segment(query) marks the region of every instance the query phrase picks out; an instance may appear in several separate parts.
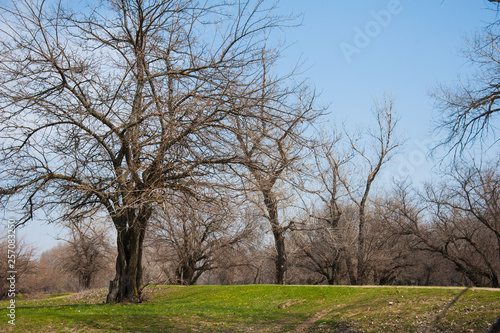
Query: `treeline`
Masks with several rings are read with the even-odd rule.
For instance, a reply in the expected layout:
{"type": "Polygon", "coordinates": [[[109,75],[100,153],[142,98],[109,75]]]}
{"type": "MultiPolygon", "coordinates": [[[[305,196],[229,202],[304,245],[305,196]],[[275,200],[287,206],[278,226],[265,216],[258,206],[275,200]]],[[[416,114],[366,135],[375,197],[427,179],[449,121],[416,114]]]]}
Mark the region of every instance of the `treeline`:
{"type": "MultiPolygon", "coordinates": [[[[406,182],[397,183],[390,189],[382,189],[383,182],[369,182],[374,173],[370,167],[381,162],[363,164],[359,161],[369,155],[368,150],[353,147],[354,140],[341,141],[337,135],[333,141],[322,138],[302,167],[309,166],[307,171],[275,188],[279,227],[286,251],[278,255],[280,244],[273,235],[273,226],[262,194],[257,191],[238,196],[228,196],[229,190],[216,196],[212,193],[210,201],[201,200],[189,194],[175,193],[156,210],[145,241],[143,265],[143,284],[249,284],[272,283],[301,284],[336,284],[425,285],[499,287],[500,267],[500,188],[499,160],[480,164],[472,162],[455,163],[439,176],[439,181],[416,187],[406,182]],[[369,184],[374,194],[363,200],[369,184]]],[[[20,239],[18,246],[17,265],[18,273],[18,293],[57,293],[100,287],[107,287],[114,274],[113,260],[116,255],[107,219],[97,220],[73,220],[66,224],[67,236],[57,246],[37,256],[34,248],[20,239]]],[[[2,251],[6,252],[8,242],[2,241],[2,251]]],[[[6,267],[0,267],[2,274],[6,274],[6,267]]],[[[7,292],[3,283],[2,296],[7,292]]]]}

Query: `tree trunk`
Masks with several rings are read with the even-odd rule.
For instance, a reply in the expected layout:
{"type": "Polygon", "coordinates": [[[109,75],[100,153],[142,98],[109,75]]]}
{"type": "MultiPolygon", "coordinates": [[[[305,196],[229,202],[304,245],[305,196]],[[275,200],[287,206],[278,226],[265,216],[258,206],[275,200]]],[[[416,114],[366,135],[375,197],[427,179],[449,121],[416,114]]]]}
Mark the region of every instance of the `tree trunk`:
{"type": "Polygon", "coordinates": [[[351,254],[349,253],[348,253],[347,249],[344,249],[345,260],[348,274],[350,283],[352,285],[356,285],[357,283],[357,279],[356,274],[354,270],[354,266],[352,262],[351,254]]]}
{"type": "Polygon", "coordinates": [[[500,261],[500,233],[497,231],[500,231],[500,230],[496,231],[495,231],[497,242],[497,250],[498,258],[500,261]]]}
{"type": "Polygon", "coordinates": [[[93,279],[93,274],[82,274],[79,279],[79,283],[82,288],[86,290],[89,289],[90,289],[91,283],[93,279]]]}
{"type": "Polygon", "coordinates": [[[359,212],[359,226],[358,241],[357,264],[357,276],[356,283],[359,285],[363,285],[367,283],[367,270],[365,256],[365,214],[365,210],[364,203],[362,203],[359,212]]]}
{"type": "Polygon", "coordinates": [[[175,282],[180,285],[192,285],[196,282],[194,278],[195,273],[194,264],[192,266],[190,262],[186,263],[183,263],[179,264],[179,265],[175,271],[175,282]]]}
{"type": "Polygon", "coordinates": [[[285,241],[283,233],[282,228],[273,226],[273,234],[275,241],[275,245],[277,253],[276,255],[275,264],[276,269],[275,282],[277,284],[285,284],[285,275],[287,268],[287,264],[285,246],[285,241]]]}
{"type": "Polygon", "coordinates": [[[113,220],[117,229],[117,247],[118,253],[116,261],[116,274],[114,280],[110,281],[109,292],[107,296],[107,303],[122,302],[142,302],[141,294],[142,272],[142,257],[144,236],[148,220],[151,214],[150,209],[146,210],[139,210],[130,212],[126,216],[118,217],[113,220]]]}
{"type": "Polygon", "coordinates": [[[266,206],[268,213],[268,217],[271,225],[272,231],[274,237],[276,253],[275,264],[275,284],[285,284],[285,276],[287,268],[286,251],[285,246],[284,229],[279,225],[277,202],[273,195],[270,191],[263,191],[264,198],[264,202],[266,206]]]}
{"type": "Polygon", "coordinates": [[[499,288],[500,286],[499,278],[497,274],[493,271],[491,275],[491,283],[493,288],[499,288]]]}

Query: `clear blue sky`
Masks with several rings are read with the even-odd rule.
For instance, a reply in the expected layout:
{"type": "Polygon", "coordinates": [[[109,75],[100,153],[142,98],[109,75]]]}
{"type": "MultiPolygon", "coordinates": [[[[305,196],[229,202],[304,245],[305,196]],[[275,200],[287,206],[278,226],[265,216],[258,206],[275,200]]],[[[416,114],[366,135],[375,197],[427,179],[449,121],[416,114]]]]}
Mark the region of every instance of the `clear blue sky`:
{"type": "MultiPolygon", "coordinates": [[[[283,0],[281,6],[282,11],[304,14],[302,27],[286,31],[286,42],[291,45],[285,52],[286,60],[283,67],[290,66],[300,58],[305,61],[306,74],[321,93],[320,102],[331,105],[329,119],[333,122],[345,122],[349,126],[370,123],[373,100],[387,93],[393,96],[396,110],[400,116],[400,134],[408,137],[408,142],[401,156],[396,159],[392,167],[395,173],[402,172],[421,180],[428,176],[430,164],[421,160],[426,151],[418,146],[429,138],[432,119],[435,113],[428,92],[439,83],[452,83],[460,73],[468,73],[471,65],[461,56],[460,49],[464,46],[463,37],[471,34],[495,19],[496,14],[486,0],[359,0],[355,1],[335,0],[283,0]],[[355,46],[357,41],[359,54],[353,54],[349,63],[340,45],[355,46]],[[390,19],[384,16],[378,30],[374,12],[384,11],[393,10],[390,19]],[[369,43],[355,39],[358,30],[370,29],[369,43]]],[[[39,225],[36,220],[18,233],[43,250],[50,248],[55,242],[53,238],[57,232],[53,227],[39,225]]]]}
{"type": "Polygon", "coordinates": [[[429,92],[439,84],[452,84],[457,81],[459,75],[465,75],[472,70],[471,64],[463,57],[462,52],[466,45],[464,38],[483,28],[497,18],[496,8],[485,0],[363,0],[351,1],[285,0],[282,9],[304,14],[302,27],[286,32],[287,43],[295,43],[286,51],[289,61],[302,57],[308,69],[307,73],[321,94],[320,101],[330,104],[330,121],[337,123],[345,122],[348,128],[371,123],[373,100],[382,98],[385,92],[394,98],[395,111],[400,115],[399,133],[408,139],[401,156],[396,157],[392,166],[393,174],[412,176],[417,182],[428,178],[433,161],[425,162],[423,158],[427,151],[424,147],[432,138],[432,120],[436,113],[429,92]],[[366,36],[360,37],[361,30],[366,36]]]}

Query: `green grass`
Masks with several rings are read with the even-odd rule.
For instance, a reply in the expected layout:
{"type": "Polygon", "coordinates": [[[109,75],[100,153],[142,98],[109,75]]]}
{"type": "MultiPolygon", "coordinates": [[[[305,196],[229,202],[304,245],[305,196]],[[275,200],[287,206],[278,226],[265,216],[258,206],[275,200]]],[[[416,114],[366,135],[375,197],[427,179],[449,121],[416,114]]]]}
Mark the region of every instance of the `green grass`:
{"type": "MultiPolygon", "coordinates": [[[[8,324],[7,310],[8,302],[0,302],[0,317],[4,322],[0,324],[1,331],[33,332],[273,332],[293,332],[301,323],[308,322],[307,332],[344,332],[340,328],[351,328],[361,332],[421,332],[435,317],[461,290],[449,288],[365,287],[359,288],[353,287],[248,285],[244,286],[164,286],[148,288],[147,299],[143,304],[104,304],[105,291],[76,294],[58,294],[44,299],[16,301],[16,328],[8,324]],[[325,315],[315,321],[310,319],[319,313],[325,315]]],[[[488,327],[500,314],[500,290],[471,289],[461,297],[436,326],[436,332],[486,332],[488,327]]]]}

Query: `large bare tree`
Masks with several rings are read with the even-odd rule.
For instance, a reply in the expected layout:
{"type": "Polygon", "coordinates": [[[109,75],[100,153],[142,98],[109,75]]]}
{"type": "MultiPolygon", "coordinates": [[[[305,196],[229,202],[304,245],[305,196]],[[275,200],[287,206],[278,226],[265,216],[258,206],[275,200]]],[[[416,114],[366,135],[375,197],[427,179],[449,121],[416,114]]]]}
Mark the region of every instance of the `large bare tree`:
{"type": "Polygon", "coordinates": [[[287,266],[285,235],[292,225],[291,220],[287,221],[280,213],[289,205],[284,203],[290,196],[289,184],[293,182],[294,176],[300,169],[299,165],[307,151],[307,128],[315,119],[321,115],[321,110],[315,107],[315,94],[305,82],[288,85],[289,89],[285,90],[279,88],[282,82],[287,81],[294,76],[277,77],[273,76],[263,53],[261,72],[260,89],[255,91],[253,96],[256,103],[246,104],[239,104],[239,108],[246,109],[264,116],[258,117],[234,117],[231,130],[235,136],[241,157],[241,168],[234,168],[235,173],[243,180],[245,190],[253,195],[249,195],[249,199],[260,209],[264,218],[268,221],[274,241],[275,251],[275,283],[284,285],[287,266]]]}
{"type": "Polygon", "coordinates": [[[23,212],[21,223],[37,217],[40,210],[51,211],[58,215],[58,207],[69,207],[71,214],[84,214],[103,209],[113,221],[117,234],[116,276],[110,285],[107,302],[141,301],[142,254],[144,237],[155,205],[162,202],[165,189],[189,192],[190,184],[210,175],[216,166],[231,162],[235,155],[222,126],[228,116],[244,113],[246,117],[266,117],[253,108],[235,109],[233,100],[243,100],[261,86],[255,87],[262,63],[277,54],[264,52],[266,39],[273,28],[284,25],[288,19],[273,15],[273,5],[266,8],[263,1],[241,1],[233,5],[216,1],[105,0],[96,8],[81,6],[73,11],[63,2],[21,0],[1,5],[0,84],[0,117],[2,142],[0,150],[0,198],[3,206],[23,212]]]}

